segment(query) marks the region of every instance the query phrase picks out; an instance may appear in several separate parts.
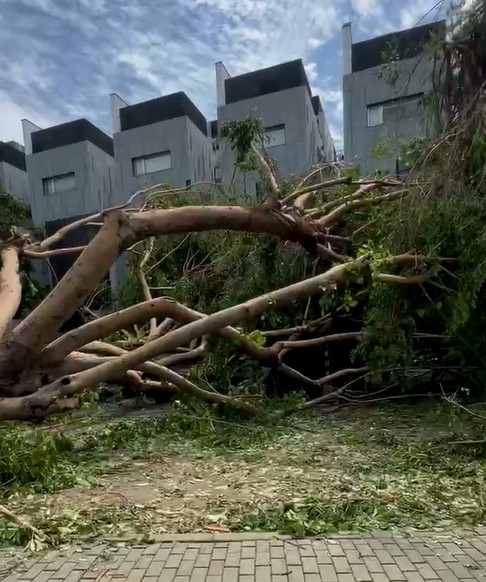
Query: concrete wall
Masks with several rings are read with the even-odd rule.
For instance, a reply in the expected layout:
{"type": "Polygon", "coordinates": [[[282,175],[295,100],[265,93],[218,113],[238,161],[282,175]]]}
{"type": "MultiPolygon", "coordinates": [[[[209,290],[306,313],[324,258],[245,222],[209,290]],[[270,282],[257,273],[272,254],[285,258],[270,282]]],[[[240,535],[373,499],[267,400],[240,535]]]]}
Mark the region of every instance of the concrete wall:
{"type": "Polygon", "coordinates": [[[0,185],[8,192],[28,205],[30,204],[30,193],[28,177],[26,171],[20,169],[5,162],[0,162],[0,185]]]}
{"type": "Polygon", "coordinates": [[[186,117],[179,117],[119,132],[114,134],[114,144],[116,164],[116,186],[113,201],[114,205],[125,201],[136,191],[161,183],[165,183],[180,187],[185,186],[187,181],[211,180],[210,163],[211,141],[186,117]],[[169,150],[171,153],[171,169],[138,176],[134,176],[132,159],[138,157],[169,150]]]}
{"type": "MultiPolygon", "coordinates": [[[[318,133],[317,120],[313,110],[308,90],[303,86],[297,87],[232,103],[218,108],[218,121],[220,125],[226,122],[240,120],[250,115],[262,119],[264,127],[268,127],[285,124],[285,145],[267,148],[268,155],[277,162],[278,174],[283,177],[293,174],[301,174],[317,161],[317,153],[318,133]]],[[[222,139],[220,146],[219,164],[221,168],[222,183],[227,186],[231,181],[234,169],[234,154],[229,144],[222,139]]],[[[254,172],[243,175],[238,173],[233,182],[233,186],[251,194],[255,194],[258,177],[254,172]]]]}
{"type": "Polygon", "coordinates": [[[112,189],[114,169],[114,162],[113,158],[89,142],[85,141],[32,154],[26,157],[26,162],[31,191],[31,204],[32,218],[36,226],[44,227],[45,222],[80,215],[94,213],[109,205],[112,197],[112,189]],[[43,186],[43,179],[73,171],[75,175],[76,187],[70,190],[45,196],[43,186]]]}
{"type": "Polygon", "coordinates": [[[187,121],[188,142],[189,154],[189,169],[190,175],[188,178],[193,183],[203,181],[212,181],[212,143],[210,137],[205,136],[188,118],[187,121]]]}
{"type": "Polygon", "coordinates": [[[407,96],[430,93],[432,89],[432,61],[424,55],[418,58],[406,59],[392,63],[387,66],[380,66],[343,76],[344,132],[344,140],[345,160],[351,162],[358,162],[362,174],[367,174],[377,170],[396,172],[396,160],[400,151],[399,142],[426,134],[427,122],[425,111],[419,106],[418,100],[407,100],[407,96]],[[390,109],[384,108],[383,124],[367,128],[367,106],[400,98],[404,100],[402,104],[397,103],[390,109]],[[377,157],[372,149],[378,144],[383,145],[384,155],[377,157]],[[399,77],[392,83],[390,75],[399,77]],[[384,72],[383,79],[379,74],[384,72]]]}

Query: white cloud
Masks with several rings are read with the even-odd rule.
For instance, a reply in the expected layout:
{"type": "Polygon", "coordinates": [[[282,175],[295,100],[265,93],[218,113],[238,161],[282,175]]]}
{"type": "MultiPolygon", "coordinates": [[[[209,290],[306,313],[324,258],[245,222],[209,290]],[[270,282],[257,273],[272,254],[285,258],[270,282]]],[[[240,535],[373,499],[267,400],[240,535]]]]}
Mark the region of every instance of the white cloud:
{"type": "Polygon", "coordinates": [[[22,132],[21,119],[26,118],[30,120],[41,127],[52,125],[54,122],[45,118],[44,115],[29,108],[25,108],[13,101],[4,93],[0,91],[0,110],[1,114],[0,135],[0,141],[16,141],[23,144],[23,136],[22,132]]]}
{"type": "Polygon", "coordinates": [[[351,4],[352,8],[362,16],[367,16],[371,15],[379,10],[380,10],[377,0],[351,0],[351,4]]]}

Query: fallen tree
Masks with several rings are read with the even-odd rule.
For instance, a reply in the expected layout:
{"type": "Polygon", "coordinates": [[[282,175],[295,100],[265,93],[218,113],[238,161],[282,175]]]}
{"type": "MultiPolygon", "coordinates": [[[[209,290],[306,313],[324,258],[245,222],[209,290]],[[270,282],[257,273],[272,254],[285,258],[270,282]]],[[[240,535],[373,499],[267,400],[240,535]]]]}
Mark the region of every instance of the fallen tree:
{"type": "MultiPolygon", "coordinates": [[[[164,390],[171,389],[212,402],[232,405],[247,415],[258,414],[257,408],[237,398],[205,390],[170,367],[198,357],[207,350],[206,344],[199,345],[205,337],[216,336],[230,343],[234,349],[305,384],[330,390],[330,378],[311,379],[288,365],[283,356],[291,350],[304,348],[295,334],[285,341],[262,347],[249,336],[231,326],[292,303],[353,285],[363,291],[379,281],[389,284],[421,284],[434,277],[441,268],[441,259],[411,254],[376,259],[371,252],[357,256],[350,237],[342,235],[357,209],[397,203],[414,188],[414,184],[403,184],[394,179],[359,180],[343,175],[343,168],[330,168],[339,177],[322,178],[329,168],[320,169],[283,194],[283,186],[258,150],[254,148],[268,188],[268,199],[254,207],[209,205],[157,208],[157,190],[151,189],[141,209],[113,208],[69,225],[41,242],[33,242],[16,233],[1,243],[2,260],[0,302],[4,307],[0,314],[0,420],[8,420],[41,417],[80,406],[84,392],[95,389],[99,383],[130,384],[142,388],[145,381],[164,390]],[[310,277],[209,315],[195,311],[170,298],[153,297],[144,273],[156,239],[167,235],[216,230],[237,231],[279,238],[282,244],[293,244],[303,249],[314,261],[319,272],[310,277]],[[60,334],[61,327],[75,312],[80,310],[122,253],[136,250],[142,258],[136,270],[144,301],[96,319],[64,334],[60,334]],[[12,329],[11,324],[21,300],[21,289],[18,268],[19,257],[46,261],[52,252],[79,254],[71,268],[39,305],[12,329]],[[54,243],[60,244],[67,232],[88,224],[100,224],[98,233],[85,248],[50,249],[54,243]],[[119,340],[109,340],[118,333],[142,325],[150,321],[149,329],[128,351],[119,347],[119,340]]],[[[317,342],[332,342],[338,339],[322,337],[317,342]]],[[[170,192],[162,191],[163,199],[167,202],[170,192]]]]}

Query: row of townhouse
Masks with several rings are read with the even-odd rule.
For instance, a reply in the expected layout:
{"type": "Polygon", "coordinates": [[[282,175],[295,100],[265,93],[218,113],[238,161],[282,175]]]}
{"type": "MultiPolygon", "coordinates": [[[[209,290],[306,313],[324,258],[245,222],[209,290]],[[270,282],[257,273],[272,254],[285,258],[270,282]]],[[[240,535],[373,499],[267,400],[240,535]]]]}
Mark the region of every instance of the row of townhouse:
{"type": "MultiPolygon", "coordinates": [[[[49,234],[69,222],[126,201],[137,191],[160,183],[183,187],[199,182],[210,182],[233,186],[257,197],[259,192],[258,176],[254,172],[234,174],[234,153],[228,143],[221,139],[221,127],[226,122],[242,120],[249,115],[262,119],[267,141],[268,154],[277,162],[278,174],[283,177],[301,173],[320,161],[335,160],[335,150],[319,97],[313,96],[302,61],[296,60],[231,78],[223,63],[216,63],[217,107],[217,120],[209,121],[185,93],[181,92],[130,105],[115,93],[110,96],[113,136],[108,135],[84,118],[48,128],[40,128],[28,120],[22,120],[24,147],[13,143],[0,143],[0,182],[7,190],[23,199],[30,207],[34,224],[49,234]]],[[[71,246],[82,245],[90,234],[88,229],[72,232],[64,244],[71,246]]],[[[51,261],[58,278],[68,269],[73,258],[60,256],[51,261]]],[[[48,280],[50,272],[44,271],[43,277],[48,280]]]]}
{"type": "MultiPolygon", "coordinates": [[[[113,136],[108,135],[83,118],[43,130],[27,120],[22,120],[25,148],[13,142],[0,143],[0,184],[30,205],[34,224],[49,233],[72,220],[124,202],[136,191],[162,182],[182,187],[199,182],[219,183],[258,196],[259,190],[258,176],[254,173],[234,174],[234,153],[228,143],[221,139],[221,127],[226,122],[241,120],[250,115],[262,119],[267,139],[268,154],[276,161],[280,177],[300,174],[317,162],[335,160],[336,153],[319,97],[312,94],[302,61],[298,60],[233,77],[221,62],[216,64],[217,119],[209,122],[186,94],[182,92],[131,105],[114,93],[110,98],[113,136]]],[[[358,164],[362,176],[379,170],[388,173],[401,174],[406,170],[401,161],[401,145],[411,139],[428,133],[428,114],[422,103],[434,92],[435,83],[433,59],[429,49],[431,39],[445,36],[445,22],[439,22],[385,35],[353,44],[350,22],[342,28],[344,157],[346,161],[358,164]]],[[[55,272],[61,276],[69,266],[71,258],[59,257],[53,263],[55,272]]],[[[73,233],[69,244],[75,246],[84,243],[88,231],[73,233]]]]}

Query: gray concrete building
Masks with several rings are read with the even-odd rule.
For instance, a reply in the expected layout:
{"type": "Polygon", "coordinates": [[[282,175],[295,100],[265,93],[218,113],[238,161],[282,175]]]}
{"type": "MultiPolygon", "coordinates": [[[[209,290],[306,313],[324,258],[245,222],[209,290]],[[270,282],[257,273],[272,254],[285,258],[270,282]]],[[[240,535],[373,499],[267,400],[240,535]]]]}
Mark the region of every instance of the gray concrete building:
{"type": "MultiPolygon", "coordinates": [[[[234,77],[229,74],[223,63],[216,63],[217,105],[218,128],[219,134],[224,123],[241,120],[249,116],[261,119],[265,132],[265,148],[269,156],[276,162],[278,176],[287,177],[304,172],[318,161],[334,161],[334,147],[319,98],[313,98],[307,76],[301,60],[296,60],[234,77]]],[[[252,194],[258,194],[261,178],[254,172],[234,174],[234,153],[228,143],[219,139],[219,155],[214,172],[224,185],[232,184],[243,191],[252,194]]]]}
{"type": "MultiPolygon", "coordinates": [[[[27,120],[23,120],[24,137],[26,152],[26,165],[30,188],[29,202],[34,225],[45,230],[47,234],[51,234],[67,223],[96,212],[112,205],[114,174],[113,141],[109,136],[84,118],[45,129],[39,128],[27,120]]],[[[62,246],[77,246],[86,244],[93,233],[86,228],[76,230],[64,239],[62,246]]],[[[74,260],[72,255],[52,257],[51,263],[58,278],[64,274],[74,260]]]]}
{"type": "Polygon", "coordinates": [[[353,44],[351,23],[346,23],[342,29],[344,70],[343,75],[344,143],[345,161],[358,163],[361,174],[365,175],[378,170],[395,174],[407,172],[399,159],[404,143],[414,138],[426,135],[430,128],[428,115],[423,99],[434,92],[433,71],[433,58],[429,43],[434,37],[444,35],[445,23],[439,22],[389,34],[353,44]]]}
{"type": "Polygon", "coordinates": [[[211,166],[212,152],[211,140],[208,136],[208,124],[204,116],[183,91],[129,106],[116,93],[111,96],[114,148],[116,164],[116,202],[125,201],[136,192],[156,184],[166,184],[178,187],[182,187],[199,182],[212,180],[212,170],[211,166]]]}
{"type": "Polygon", "coordinates": [[[29,185],[26,170],[25,154],[23,146],[15,142],[0,142],[0,186],[6,191],[26,203],[28,203],[29,197],[29,185]]]}

